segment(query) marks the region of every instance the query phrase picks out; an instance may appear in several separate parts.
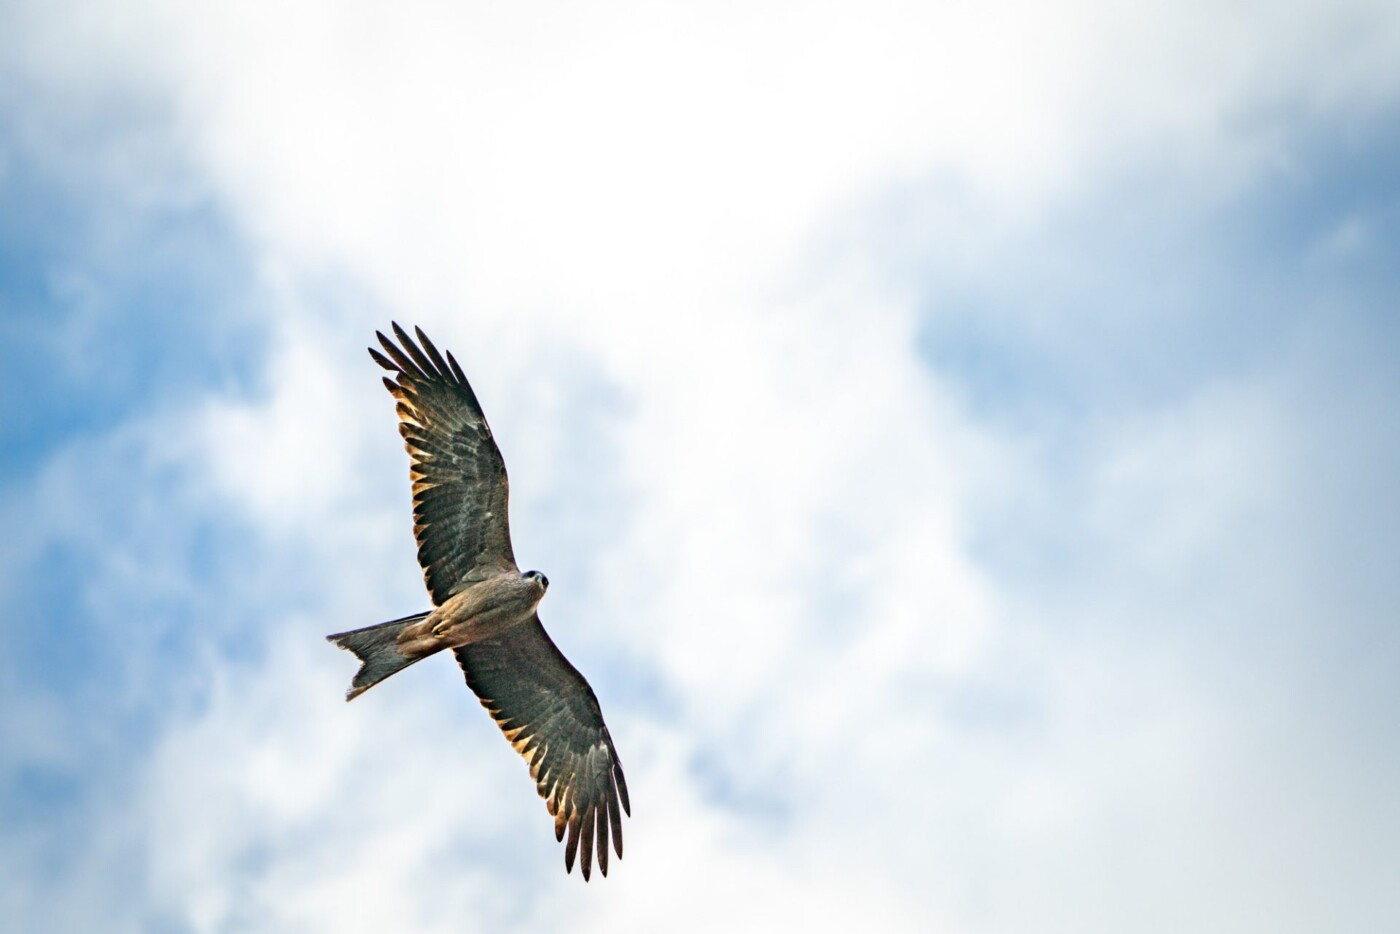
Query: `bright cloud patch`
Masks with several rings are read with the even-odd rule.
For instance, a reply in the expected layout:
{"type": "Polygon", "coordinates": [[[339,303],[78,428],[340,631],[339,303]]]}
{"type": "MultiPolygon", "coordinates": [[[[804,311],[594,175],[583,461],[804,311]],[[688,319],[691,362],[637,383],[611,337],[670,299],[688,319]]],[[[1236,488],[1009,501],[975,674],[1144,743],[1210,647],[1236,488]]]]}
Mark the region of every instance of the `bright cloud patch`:
{"type": "Polygon", "coordinates": [[[5,14],[0,180],[5,386],[0,611],[9,651],[0,659],[0,909],[26,929],[230,930],[854,928],[969,931],[1384,928],[1389,880],[1400,870],[1395,668],[1397,407],[1394,165],[1400,22],[1385,5],[1287,5],[1269,14],[1180,4],[1135,10],[1009,3],[970,11],[768,4],[499,10],[337,5],[24,9],[5,14]],[[511,469],[515,553],[554,582],[540,613],[599,695],[634,793],[625,860],[587,887],[563,873],[549,820],[519,763],[450,664],[428,663],[346,706],[352,662],[320,637],[425,607],[409,530],[408,479],[389,401],[363,348],[391,318],[422,326],[464,364],[511,469]]]}

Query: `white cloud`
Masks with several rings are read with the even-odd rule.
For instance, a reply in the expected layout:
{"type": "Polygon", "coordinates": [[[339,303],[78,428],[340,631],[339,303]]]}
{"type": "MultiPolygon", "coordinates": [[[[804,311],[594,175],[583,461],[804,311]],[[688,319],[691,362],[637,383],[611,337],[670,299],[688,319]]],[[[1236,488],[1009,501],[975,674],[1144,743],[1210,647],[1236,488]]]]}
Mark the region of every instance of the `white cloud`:
{"type": "MultiPolygon", "coordinates": [[[[1291,5],[1259,29],[1248,10],[1016,4],[962,8],[765,5],[512,8],[158,6],[123,20],[87,14],[80,46],[104,50],[96,63],[66,54],[48,79],[80,82],[130,68],[173,103],[177,131],[259,253],[274,349],[254,395],[190,400],[199,426],[160,453],[206,473],[210,499],[234,510],[272,554],[297,561],[315,609],[246,623],[264,650],[247,660],[207,659],[208,694],[163,722],[129,820],[109,831],[143,841],[152,912],[202,930],[530,927],[569,920],[584,928],[769,927],[1003,930],[1235,929],[1239,917],[1283,929],[1306,897],[1270,889],[1308,868],[1255,839],[1267,813],[1229,814],[1275,752],[1276,733],[1232,751],[1234,736],[1262,725],[1256,710],[1222,695],[1218,673],[1192,674],[1192,643],[1159,636],[1183,619],[1258,611],[1247,599],[1212,606],[1180,582],[1250,548],[1231,528],[1260,511],[1274,516],[1295,486],[1267,469],[1300,438],[1272,386],[1232,385],[1094,429],[1084,476],[1069,490],[1030,440],[975,421],[917,354],[917,298],[848,233],[881,225],[872,209],[891,187],[936,188],[903,236],[967,237],[953,261],[990,282],[1016,257],[1013,231],[1109,172],[1128,172],[1144,155],[1199,166],[1206,198],[1278,155],[1272,107],[1361,108],[1394,99],[1394,18],[1379,7],[1291,5]],[[425,666],[348,706],[339,700],[353,663],[318,643],[320,635],[419,603],[399,443],[362,344],[390,316],[424,325],[473,375],[512,470],[517,552],[550,557],[553,536],[568,537],[573,578],[551,592],[547,623],[600,692],[635,792],[627,859],[587,889],[561,873],[542,805],[449,664],[425,666]],[[1129,576],[1126,585],[1076,568],[1057,590],[987,566],[973,546],[990,507],[1068,493],[1083,510],[1067,548],[1129,576]],[[1137,584],[1168,600],[1144,611],[1137,584]]],[[[1064,514],[1035,501],[1027,534],[1064,514]]]]}

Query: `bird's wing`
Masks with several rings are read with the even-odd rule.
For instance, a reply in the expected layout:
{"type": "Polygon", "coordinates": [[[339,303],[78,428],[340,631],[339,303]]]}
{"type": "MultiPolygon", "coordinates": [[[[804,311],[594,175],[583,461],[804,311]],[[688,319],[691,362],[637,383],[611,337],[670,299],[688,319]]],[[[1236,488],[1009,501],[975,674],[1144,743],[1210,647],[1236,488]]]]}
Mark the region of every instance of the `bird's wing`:
{"type": "Polygon", "coordinates": [[[460,366],[449,351],[445,360],[421,329],[415,329],[422,348],[396,323],[392,326],[400,345],[376,332],[387,357],[370,347],[369,352],[376,362],[397,375],[383,382],[396,400],[400,432],[410,455],[416,540],[425,582],[435,605],[440,605],[470,580],[483,576],[482,572],[516,569],[508,526],[508,480],[504,462],[479,404],[460,366]]]}
{"type": "Polygon", "coordinates": [[[495,638],[462,646],[454,650],[467,681],[513,746],[528,761],[530,773],[555,822],[556,838],[562,840],[567,827],[566,868],[571,873],[576,856],[580,856],[583,876],[589,878],[595,842],[599,868],[606,877],[610,835],[619,859],[622,855],[622,815],[631,811],[622,768],[593,691],[580,673],[563,656],[535,617],[495,638]]]}

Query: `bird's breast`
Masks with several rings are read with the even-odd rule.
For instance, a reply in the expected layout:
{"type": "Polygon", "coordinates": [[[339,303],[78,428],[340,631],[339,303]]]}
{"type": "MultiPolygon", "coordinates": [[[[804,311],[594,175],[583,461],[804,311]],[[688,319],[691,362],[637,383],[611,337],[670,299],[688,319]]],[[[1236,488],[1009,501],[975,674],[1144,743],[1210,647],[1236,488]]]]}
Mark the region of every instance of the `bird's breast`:
{"type": "Polygon", "coordinates": [[[399,638],[399,646],[406,651],[410,645],[417,651],[453,648],[494,637],[532,617],[539,602],[539,592],[534,588],[523,586],[519,574],[503,574],[470,585],[433,610],[424,620],[406,628],[399,638]]]}

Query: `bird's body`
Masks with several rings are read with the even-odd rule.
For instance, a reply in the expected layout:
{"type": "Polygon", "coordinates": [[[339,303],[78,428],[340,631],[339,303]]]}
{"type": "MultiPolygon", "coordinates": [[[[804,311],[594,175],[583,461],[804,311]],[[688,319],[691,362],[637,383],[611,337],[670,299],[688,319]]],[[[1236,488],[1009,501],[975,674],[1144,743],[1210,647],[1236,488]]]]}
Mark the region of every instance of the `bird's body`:
{"type": "Polygon", "coordinates": [[[423,620],[407,625],[396,639],[403,654],[431,654],[443,648],[455,648],[501,635],[508,629],[528,621],[534,614],[547,586],[545,578],[537,573],[503,572],[471,584],[433,610],[423,620]]]}
{"type": "Polygon", "coordinates": [[[595,842],[600,871],[607,874],[609,841],[622,856],[621,816],[631,810],[621,767],[592,689],[548,638],[536,613],[549,581],[538,571],[521,572],[515,564],[508,528],[508,484],[504,464],[476,398],[455,358],[443,357],[419,329],[419,345],[395,324],[400,347],[379,333],[387,357],[371,348],[371,357],[398,377],[383,381],[396,400],[401,432],[410,455],[419,558],[434,605],[431,611],[327,637],[363,661],[346,696],[349,701],[396,672],[445,649],[452,649],[467,681],[517,751],[523,755],[554,820],[558,840],[567,832],[566,867],[570,870],[579,855],[585,880],[589,877],[595,842]]]}

